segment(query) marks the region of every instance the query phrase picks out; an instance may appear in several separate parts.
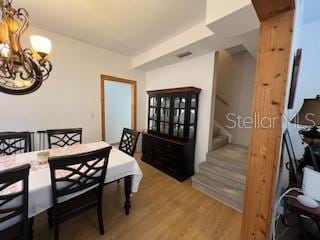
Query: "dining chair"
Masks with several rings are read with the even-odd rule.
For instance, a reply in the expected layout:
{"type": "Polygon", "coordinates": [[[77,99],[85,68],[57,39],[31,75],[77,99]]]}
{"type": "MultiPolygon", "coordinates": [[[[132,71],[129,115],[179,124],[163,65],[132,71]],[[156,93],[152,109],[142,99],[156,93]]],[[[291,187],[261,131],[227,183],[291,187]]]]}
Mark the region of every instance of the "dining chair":
{"type": "Polygon", "coordinates": [[[100,234],[104,235],[104,229],[102,209],[102,197],[103,189],[107,168],[110,151],[113,147],[108,147],[94,151],[80,154],[57,157],[50,157],[48,161],[49,161],[51,177],[53,202],[53,207],[50,212],[49,218],[53,218],[49,222],[53,223],[55,240],[59,240],[59,225],[63,222],[73,217],[82,213],[86,210],[97,207],[97,211],[100,234]]]}
{"type": "Polygon", "coordinates": [[[7,240],[26,240],[32,238],[32,231],[28,231],[32,229],[32,223],[29,222],[28,217],[28,180],[30,165],[26,164],[18,167],[13,168],[0,172],[0,239],[7,240]]]}
{"type": "Polygon", "coordinates": [[[134,156],[136,148],[136,147],[140,133],[140,132],[131,129],[125,128],[124,128],[119,146],[119,150],[131,156],[134,156]]]}
{"type": "Polygon", "coordinates": [[[31,150],[31,136],[30,132],[1,132],[0,135],[0,156],[3,155],[9,155],[21,153],[30,152],[31,150]]]}
{"type": "MultiPolygon", "coordinates": [[[[131,129],[125,128],[124,128],[122,133],[121,140],[119,146],[119,150],[133,157],[135,153],[136,149],[136,147],[140,133],[140,132],[131,129]]],[[[118,179],[117,182],[119,185],[121,179],[118,179]]]]}
{"type": "Polygon", "coordinates": [[[82,128],[75,128],[71,129],[61,129],[47,130],[48,141],[48,145],[51,150],[51,148],[69,146],[76,144],[82,143],[82,128]]]}

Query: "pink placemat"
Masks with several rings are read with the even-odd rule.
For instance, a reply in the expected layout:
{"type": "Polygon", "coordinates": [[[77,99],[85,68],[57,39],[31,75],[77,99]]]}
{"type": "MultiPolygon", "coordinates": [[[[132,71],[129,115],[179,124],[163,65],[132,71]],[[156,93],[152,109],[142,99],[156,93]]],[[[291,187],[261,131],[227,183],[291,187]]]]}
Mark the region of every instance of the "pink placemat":
{"type": "MultiPolygon", "coordinates": [[[[37,159],[37,155],[39,151],[34,152],[26,153],[0,157],[0,171],[12,168],[25,164],[30,164],[31,166],[30,172],[32,172],[47,168],[49,167],[48,163],[44,164],[39,164],[37,159]]],[[[80,144],[47,150],[45,151],[49,151],[49,156],[52,157],[71,155],[83,153],[100,149],[109,146],[109,144],[102,142],[96,142],[98,143],[80,144]]],[[[0,195],[7,194],[19,191],[22,189],[21,184],[22,183],[18,183],[10,186],[2,191],[1,190],[0,195]]],[[[59,173],[59,177],[69,173],[61,171],[59,173]]]]}
{"type": "MultiPolygon", "coordinates": [[[[0,157],[0,171],[19,166],[25,164],[31,164],[31,171],[35,171],[48,167],[48,164],[39,164],[37,160],[37,153],[40,153],[38,152],[29,152],[31,153],[26,153],[14,155],[0,157]]],[[[68,155],[71,155],[81,153],[88,151],[88,147],[84,145],[75,145],[67,147],[66,147],[47,150],[49,151],[49,156],[52,157],[68,155]]]]}

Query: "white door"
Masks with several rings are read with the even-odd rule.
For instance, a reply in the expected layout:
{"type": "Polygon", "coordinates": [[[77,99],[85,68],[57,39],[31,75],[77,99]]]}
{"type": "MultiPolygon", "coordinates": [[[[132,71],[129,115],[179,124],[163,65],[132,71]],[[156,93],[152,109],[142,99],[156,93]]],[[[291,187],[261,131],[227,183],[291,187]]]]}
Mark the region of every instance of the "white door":
{"type": "Polygon", "coordinates": [[[131,128],[131,107],[132,103],[131,96],[132,92],[131,91],[131,84],[124,83],[107,80],[108,81],[104,81],[105,99],[105,113],[106,125],[105,123],[106,142],[112,144],[116,144],[120,142],[123,128],[131,128]]]}

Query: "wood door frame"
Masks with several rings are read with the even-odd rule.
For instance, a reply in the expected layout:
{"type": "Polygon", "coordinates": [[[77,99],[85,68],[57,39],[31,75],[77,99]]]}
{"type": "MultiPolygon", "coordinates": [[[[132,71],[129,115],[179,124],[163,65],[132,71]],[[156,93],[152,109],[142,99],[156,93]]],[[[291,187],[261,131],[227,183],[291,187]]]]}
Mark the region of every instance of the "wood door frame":
{"type": "Polygon", "coordinates": [[[131,128],[135,130],[136,130],[137,126],[137,83],[135,80],[131,80],[117,77],[108,75],[101,74],[100,86],[101,94],[101,122],[102,136],[102,140],[106,141],[106,132],[105,128],[106,124],[105,111],[105,92],[104,85],[105,81],[114,81],[114,82],[130,84],[131,86],[131,128]]]}

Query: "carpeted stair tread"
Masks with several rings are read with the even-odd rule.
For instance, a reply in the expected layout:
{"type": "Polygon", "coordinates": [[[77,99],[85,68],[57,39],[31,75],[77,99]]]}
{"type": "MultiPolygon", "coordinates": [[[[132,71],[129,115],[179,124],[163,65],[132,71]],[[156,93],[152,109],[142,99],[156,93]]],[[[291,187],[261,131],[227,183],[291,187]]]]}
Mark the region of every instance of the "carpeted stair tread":
{"type": "Polygon", "coordinates": [[[200,173],[192,177],[192,185],[196,188],[204,192],[218,200],[240,211],[242,211],[243,206],[244,192],[242,191],[238,191],[218,182],[214,182],[213,180],[208,177],[200,173]]]}
{"type": "Polygon", "coordinates": [[[219,166],[210,162],[204,162],[199,165],[199,172],[204,175],[212,179],[213,181],[222,183],[223,184],[227,185],[231,188],[238,190],[244,191],[245,190],[245,186],[246,178],[244,174],[232,169],[227,169],[219,166]]]}
{"type": "Polygon", "coordinates": [[[246,174],[247,164],[248,153],[248,149],[245,147],[233,144],[228,144],[216,150],[207,153],[207,161],[216,165],[220,167],[232,170],[235,170],[239,172],[244,175],[246,174]]]}

